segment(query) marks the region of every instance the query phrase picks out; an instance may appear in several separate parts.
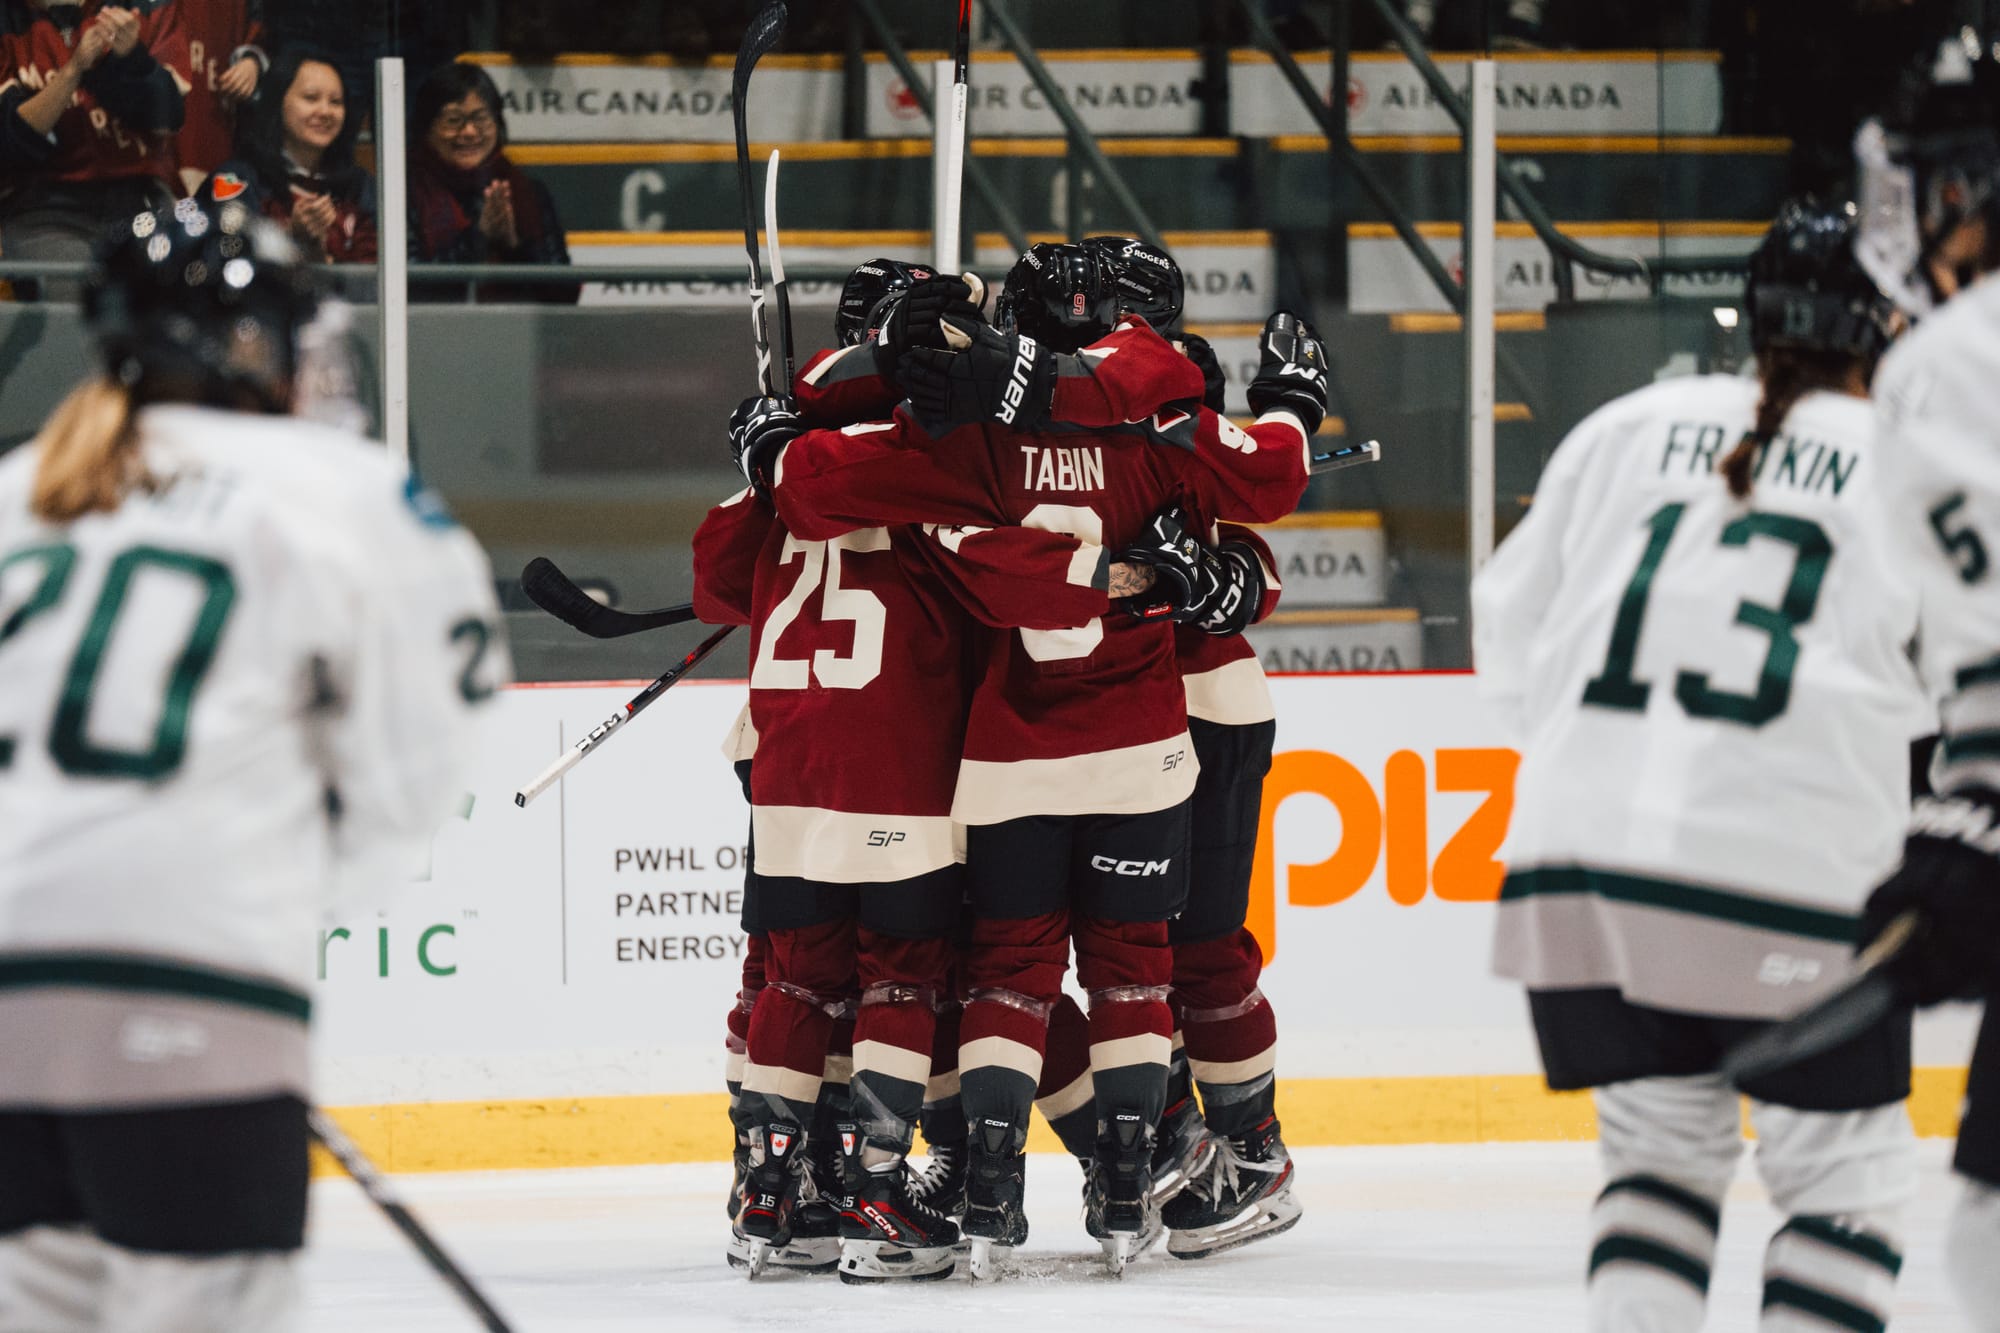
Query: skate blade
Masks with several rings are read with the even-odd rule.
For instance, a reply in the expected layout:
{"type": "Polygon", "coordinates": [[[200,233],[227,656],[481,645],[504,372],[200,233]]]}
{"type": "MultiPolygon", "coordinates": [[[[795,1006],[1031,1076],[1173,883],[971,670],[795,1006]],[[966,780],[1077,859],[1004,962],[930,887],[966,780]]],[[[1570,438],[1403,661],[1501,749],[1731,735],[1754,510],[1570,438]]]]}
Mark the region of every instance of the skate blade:
{"type": "Polygon", "coordinates": [[[1002,1275],[1001,1260],[1011,1254],[1012,1247],[997,1244],[990,1239],[973,1237],[966,1241],[966,1251],[969,1273],[975,1284],[998,1281],[1002,1275]]]}
{"type": "Polygon", "coordinates": [[[1127,1266],[1140,1252],[1141,1233],[1114,1232],[1100,1241],[1107,1269],[1113,1277],[1122,1278],[1127,1266]]]}
{"type": "Polygon", "coordinates": [[[760,1244],[767,1246],[764,1262],[752,1276],[758,1276],[768,1269],[813,1273],[831,1271],[840,1261],[840,1243],[838,1238],[821,1238],[793,1241],[777,1246],[738,1235],[732,1237],[726,1250],[726,1260],[732,1268],[745,1269],[751,1267],[751,1245],[760,1244]]]}
{"type": "Polygon", "coordinates": [[[754,1281],[762,1275],[768,1264],[771,1248],[769,1241],[751,1239],[746,1242],[747,1251],[745,1265],[748,1278],[754,1281]]]}
{"type": "Polygon", "coordinates": [[[947,1279],[955,1271],[956,1255],[951,1246],[907,1248],[863,1240],[850,1240],[843,1243],[838,1268],[841,1282],[851,1284],[867,1284],[892,1281],[933,1281],[947,1279]]]}
{"type": "Polygon", "coordinates": [[[1172,1232],[1168,1239],[1167,1252],[1176,1259],[1193,1260],[1211,1257],[1271,1236],[1279,1235],[1295,1226],[1302,1216],[1303,1208],[1288,1192],[1261,1204],[1259,1208],[1220,1226],[1198,1230],[1172,1232]]]}

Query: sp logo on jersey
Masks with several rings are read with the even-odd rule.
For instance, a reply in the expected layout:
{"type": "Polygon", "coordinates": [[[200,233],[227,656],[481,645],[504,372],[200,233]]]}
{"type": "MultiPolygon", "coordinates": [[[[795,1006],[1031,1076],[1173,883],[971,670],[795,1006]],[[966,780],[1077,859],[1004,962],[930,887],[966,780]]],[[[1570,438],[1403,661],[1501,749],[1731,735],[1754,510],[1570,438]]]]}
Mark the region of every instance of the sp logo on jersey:
{"type": "Polygon", "coordinates": [[[871,847],[885,847],[906,841],[906,832],[894,830],[873,830],[867,836],[867,845],[871,847]]]}

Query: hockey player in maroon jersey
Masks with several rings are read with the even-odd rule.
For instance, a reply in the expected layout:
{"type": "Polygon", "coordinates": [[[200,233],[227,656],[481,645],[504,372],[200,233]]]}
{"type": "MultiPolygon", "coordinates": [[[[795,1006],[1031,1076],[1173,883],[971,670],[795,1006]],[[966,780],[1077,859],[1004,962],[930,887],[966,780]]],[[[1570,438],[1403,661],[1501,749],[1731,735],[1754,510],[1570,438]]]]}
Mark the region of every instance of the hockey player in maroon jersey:
{"type": "Polygon", "coordinates": [[[189,78],[187,44],[172,0],[138,0],[124,8],[92,0],[80,5],[53,5],[44,0],[29,0],[24,22],[0,24],[0,202],[0,245],[11,259],[87,259],[92,244],[106,228],[171,202],[176,186],[172,135],[182,127],[189,78]]]}
{"type": "Polygon", "coordinates": [[[191,84],[185,96],[185,122],[176,140],[179,174],[183,190],[192,195],[208,177],[232,157],[238,109],[255,96],[261,79],[271,66],[262,45],[262,0],[174,0],[188,44],[191,84]]]}
{"type": "MultiPolygon", "coordinates": [[[[1154,1126],[1163,1108],[1172,1019],[1166,1001],[1172,968],[1165,924],[1186,898],[1187,805],[1195,779],[1185,701],[1168,626],[1117,616],[1058,632],[994,636],[968,725],[954,811],[967,828],[967,871],[976,917],[961,1048],[961,1091],[974,1134],[965,1226],[979,1273],[995,1247],[1023,1239],[1021,1152],[1046,1029],[1073,936],[1080,981],[1091,997],[1090,1032],[1100,1128],[1090,1221],[1115,1269],[1128,1258],[1145,1222],[1154,1126]]],[[[1323,352],[1291,316],[1275,316],[1267,335],[1287,352],[1274,374],[1287,398],[1247,433],[1202,407],[1195,387],[1184,406],[1121,413],[1118,427],[1088,431],[1051,423],[1051,405],[1066,374],[1104,380],[1156,347],[1198,382],[1200,375],[1140,319],[1117,320],[1108,267],[1090,249],[1037,245],[1014,270],[1002,299],[1016,330],[948,320],[958,355],[912,351],[897,364],[913,410],[842,431],[807,431],[782,400],[748,400],[732,420],[732,442],[747,474],[765,481],[793,533],[831,540],[858,526],[885,522],[1018,523],[1135,540],[1164,500],[1184,495],[1201,515],[1261,522],[1291,511],[1305,487],[1307,447],[1324,407],[1323,352]],[[1114,322],[1126,342],[1118,350],[1078,352],[1114,322]]],[[[1163,574],[1177,570],[1181,543],[1166,539],[1153,550],[1163,574]]]]}
{"type": "MultiPolygon", "coordinates": [[[[1108,561],[1100,546],[1067,533],[1011,527],[849,532],[831,541],[800,540],[777,525],[753,489],[714,510],[696,537],[698,610],[720,589],[751,588],[751,711],[759,753],[752,769],[756,923],[766,931],[766,976],[751,1017],[741,1088],[752,1143],[739,1227],[749,1240],[752,1271],[788,1240],[828,1029],[848,976],[859,973],[852,1128],[841,1134],[853,1199],[846,1211],[840,1269],[846,1280],[944,1276],[952,1267],[953,1223],[912,1196],[906,1160],[930,1072],[933,1006],[948,967],[961,898],[958,839],[950,812],[973,660],[967,649],[972,621],[1052,630],[1108,611],[1108,561]]],[[[795,385],[808,413],[852,412],[882,388],[866,365],[876,349],[861,343],[810,359],[795,385]]],[[[936,313],[972,290],[956,282],[918,285],[883,314],[883,341],[938,340],[936,313]]],[[[1149,407],[1186,387],[1176,378],[1149,407]]],[[[740,617],[742,608],[717,608],[716,618],[740,617]]]]}
{"type": "MultiPolygon", "coordinates": [[[[1195,790],[1189,902],[1168,928],[1173,950],[1177,1044],[1155,1162],[1155,1198],[1162,1201],[1170,1255],[1202,1258],[1290,1228],[1302,1213],[1291,1193],[1292,1169],[1275,1114],[1275,1016],[1258,987],[1262,950],[1245,925],[1265,777],[1271,765],[1276,717],[1265,676],[1241,630],[1275,611],[1280,587],[1269,546],[1248,529],[1224,525],[1205,555],[1216,571],[1203,604],[1176,628],[1176,652],[1187,696],[1189,729],[1201,767],[1195,790]]],[[[1141,315],[1167,338],[1180,342],[1208,379],[1205,405],[1222,412],[1224,383],[1212,351],[1197,337],[1172,331],[1183,307],[1183,281],[1174,259],[1132,237],[1089,237],[1116,265],[1122,309],[1141,315]]],[[[1253,411],[1267,404],[1253,392],[1253,411]]]]}

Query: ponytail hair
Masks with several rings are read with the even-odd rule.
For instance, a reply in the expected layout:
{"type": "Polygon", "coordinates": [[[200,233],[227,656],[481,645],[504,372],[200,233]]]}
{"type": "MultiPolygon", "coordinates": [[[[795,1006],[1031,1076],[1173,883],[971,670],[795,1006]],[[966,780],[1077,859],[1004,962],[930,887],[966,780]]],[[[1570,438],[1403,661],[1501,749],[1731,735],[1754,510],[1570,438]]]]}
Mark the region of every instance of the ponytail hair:
{"type": "Polygon", "coordinates": [[[1857,362],[1851,355],[1791,347],[1765,349],[1756,356],[1762,389],[1754,425],[1717,466],[1733,498],[1748,499],[1757,467],[1766,448],[1778,434],[1794,407],[1808,393],[1820,390],[1844,392],[1857,362]]]}
{"type": "Polygon", "coordinates": [[[39,438],[40,456],[31,496],[31,511],[36,517],[53,524],[69,523],[90,513],[115,511],[131,491],[151,484],[138,454],[132,391],[107,377],[89,379],[72,392],[56,410],[39,438]]]}

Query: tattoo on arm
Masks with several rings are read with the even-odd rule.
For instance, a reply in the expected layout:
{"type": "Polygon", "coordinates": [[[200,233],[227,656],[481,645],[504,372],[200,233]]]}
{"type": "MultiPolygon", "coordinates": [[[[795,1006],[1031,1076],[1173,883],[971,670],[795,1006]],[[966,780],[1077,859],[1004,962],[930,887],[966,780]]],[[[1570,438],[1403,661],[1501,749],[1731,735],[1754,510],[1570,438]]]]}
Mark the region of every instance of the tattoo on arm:
{"type": "Polygon", "coordinates": [[[1156,572],[1152,567],[1134,562],[1116,561],[1109,566],[1109,579],[1108,596],[1115,598],[1139,595],[1151,589],[1156,581],[1156,572]]]}

